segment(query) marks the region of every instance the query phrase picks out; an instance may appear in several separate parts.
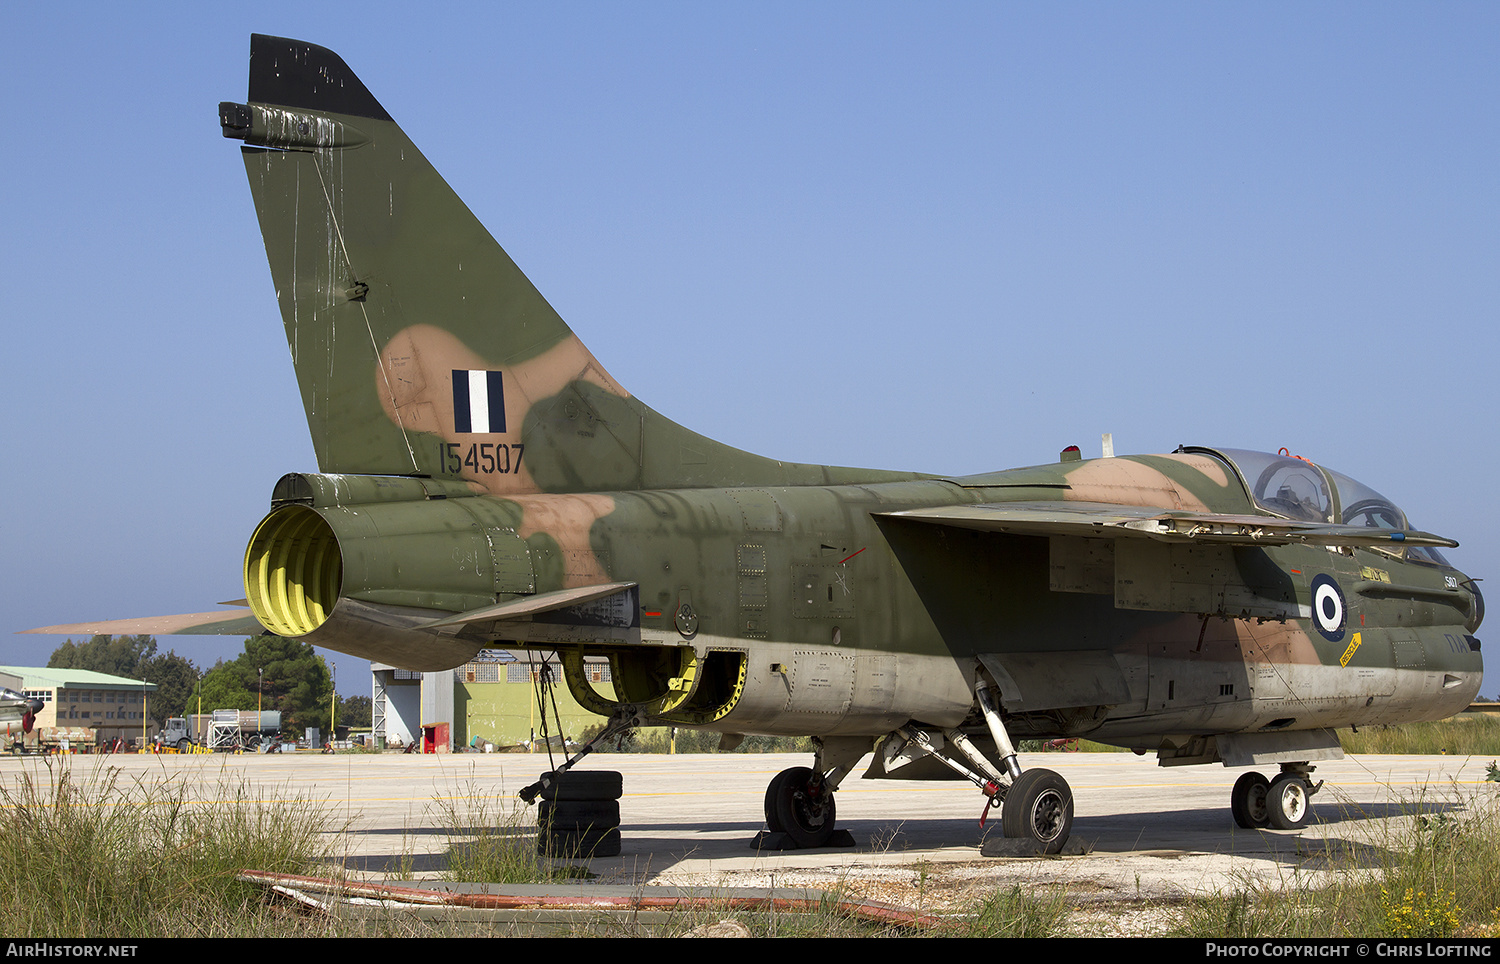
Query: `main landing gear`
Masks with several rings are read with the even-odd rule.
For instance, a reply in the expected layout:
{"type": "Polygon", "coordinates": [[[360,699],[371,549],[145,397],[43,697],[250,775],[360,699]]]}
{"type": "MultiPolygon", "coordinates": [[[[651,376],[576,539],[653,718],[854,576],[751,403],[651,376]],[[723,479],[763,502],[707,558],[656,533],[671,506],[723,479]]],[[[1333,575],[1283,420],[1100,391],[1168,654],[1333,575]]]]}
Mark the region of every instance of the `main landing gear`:
{"type": "MultiPolygon", "coordinates": [[[[1069,785],[1058,773],[1044,769],[1022,770],[987,684],[981,680],[976,685],[976,698],[999,752],[999,767],[977,749],[966,734],[955,728],[937,730],[907,724],[884,737],[877,749],[877,766],[886,774],[933,759],[979,786],[987,799],[986,809],[1001,809],[1001,823],[1006,843],[985,842],[983,853],[993,855],[1061,854],[1070,837],[1075,806],[1069,785]]],[[[847,831],[837,831],[834,793],[840,782],[870,749],[869,737],[830,737],[815,741],[818,747],[813,767],[793,767],[778,773],[767,788],[764,807],[767,830],[751,844],[761,850],[854,845],[847,831]]]]}
{"type": "Polygon", "coordinates": [[[807,767],[793,767],[782,771],[773,778],[766,791],[764,809],[767,830],[772,834],[783,833],[799,848],[817,848],[828,844],[835,830],[836,812],[834,789],[824,777],[807,767]]]}
{"type": "Polygon", "coordinates": [[[1311,815],[1310,798],[1322,788],[1323,782],[1311,783],[1311,773],[1316,768],[1304,763],[1282,764],[1280,773],[1272,780],[1254,771],[1240,775],[1231,792],[1231,812],[1237,826],[1247,829],[1270,828],[1295,831],[1305,826],[1311,815]]]}
{"type": "Polygon", "coordinates": [[[770,782],[764,800],[766,831],[756,836],[751,846],[763,850],[807,849],[832,846],[853,847],[855,842],[849,832],[836,829],[836,805],[834,793],[840,782],[870,749],[870,738],[833,738],[813,739],[817,748],[813,767],[792,767],[778,773],[770,782]]]}
{"type": "Polygon", "coordinates": [[[1071,789],[1062,776],[1048,769],[1021,770],[1013,753],[1007,753],[1009,741],[1000,742],[1004,773],[988,760],[959,729],[933,731],[910,726],[896,730],[881,746],[882,768],[889,773],[929,758],[940,763],[974,783],[987,798],[987,809],[1000,809],[1004,841],[986,840],[981,851],[985,856],[1015,856],[1062,853],[1069,841],[1074,817],[1074,802],[1071,789]]]}
{"type": "MultiPolygon", "coordinates": [[[[836,828],[835,782],[814,768],[794,767],[779,772],[771,781],[765,795],[764,810],[767,833],[758,836],[753,845],[760,849],[812,848],[853,845],[852,837],[836,828]]],[[[1007,787],[997,780],[982,778],[965,768],[961,771],[976,781],[990,798],[990,807],[1002,806],[1001,825],[1005,838],[1030,843],[1030,851],[1053,854],[1061,852],[1071,833],[1074,809],[1070,785],[1057,773],[1044,769],[1027,769],[1007,787]]]]}
{"type": "Polygon", "coordinates": [[[1045,853],[1059,853],[1070,835],[1073,816],[1073,802],[1070,787],[1060,775],[1045,769],[1030,769],[1022,772],[1005,793],[1002,814],[1002,830],[1006,838],[1029,839],[1036,842],[1045,853]]]}
{"type": "Polygon", "coordinates": [[[999,768],[974,746],[966,734],[957,729],[934,731],[910,725],[897,730],[882,744],[882,763],[887,773],[930,757],[977,785],[988,799],[988,809],[1002,808],[1001,823],[1005,841],[986,841],[981,852],[987,856],[1011,856],[1061,853],[1069,841],[1074,815],[1074,800],[1069,785],[1058,773],[1043,769],[1022,770],[988,682],[982,678],[975,683],[976,700],[999,755],[999,768]]]}

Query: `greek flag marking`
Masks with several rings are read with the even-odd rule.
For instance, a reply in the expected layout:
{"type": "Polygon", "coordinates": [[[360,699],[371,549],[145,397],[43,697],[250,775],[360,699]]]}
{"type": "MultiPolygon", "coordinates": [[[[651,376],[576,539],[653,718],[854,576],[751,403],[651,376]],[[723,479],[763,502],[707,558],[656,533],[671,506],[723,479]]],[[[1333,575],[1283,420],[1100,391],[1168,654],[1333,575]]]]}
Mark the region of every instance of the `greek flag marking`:
{"type": "Polygon", "coordinates": [[[502,375],[501,371],[469,370],[452,370],[455,431],[460,434],[498,434],[506,431],[502,375]]]}

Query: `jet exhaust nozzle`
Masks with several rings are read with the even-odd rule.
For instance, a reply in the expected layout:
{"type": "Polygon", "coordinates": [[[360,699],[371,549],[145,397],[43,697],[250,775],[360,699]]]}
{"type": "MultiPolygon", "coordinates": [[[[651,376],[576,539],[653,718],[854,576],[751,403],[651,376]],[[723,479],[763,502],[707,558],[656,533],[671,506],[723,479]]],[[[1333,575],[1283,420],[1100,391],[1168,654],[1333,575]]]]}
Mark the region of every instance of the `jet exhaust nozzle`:
{"type": "Polygon", "coordinates": [[[338,599],[342,583],[342,556],[333,530],[319,513],[302,505],[286,505],[271,512],[256,529],[247,548],[244,563],[244,585],[250,608],[261,624],[282,637],[302,637],[324,624],[338,599]]]}

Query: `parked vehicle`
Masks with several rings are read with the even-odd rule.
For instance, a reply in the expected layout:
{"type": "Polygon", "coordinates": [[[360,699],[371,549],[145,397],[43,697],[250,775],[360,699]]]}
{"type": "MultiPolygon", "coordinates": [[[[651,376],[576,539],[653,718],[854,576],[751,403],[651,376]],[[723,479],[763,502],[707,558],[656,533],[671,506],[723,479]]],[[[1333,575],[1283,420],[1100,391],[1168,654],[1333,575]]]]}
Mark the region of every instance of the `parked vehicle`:
{"type": "Polygon", "coordinates": [[[246,750],[275,753],[280,744],[276,738],[281,726],[281,715],[279,711],[258,711],[216,710],[212,714],[195,716],[188,718],[169,718],[161,733],[160,741],[163,746],[175,747],[179,752],[185,752],[197,745],[212,751],[233,751],[246,750]]]}

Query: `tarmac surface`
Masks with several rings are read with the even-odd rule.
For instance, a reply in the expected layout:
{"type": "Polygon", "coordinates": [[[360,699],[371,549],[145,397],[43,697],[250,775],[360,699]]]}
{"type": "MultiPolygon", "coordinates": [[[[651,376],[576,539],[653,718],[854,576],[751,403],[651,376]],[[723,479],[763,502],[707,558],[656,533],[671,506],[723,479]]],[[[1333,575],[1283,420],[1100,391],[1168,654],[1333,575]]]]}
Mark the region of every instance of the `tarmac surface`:
{"type": "MultiPolygon", "coordinates": [[[[1088,855],[1062,858],[983,858],[977,847],[986,834],[999,834],[998,812],[981,828],[982,796],[967,783],[865,780],[851,774],[837,793],[839,825],[853,833],[856,848],[764,853],[750,847],[763,822],[764,789],[779,769],[810,763],[808,755],[594,755],[582,767],[621,770],[625,779],[621,803],[622,855],[592,861],[589,868],[604,883],[704,887],[846,887],[857,881],[860,895],[902,904],[944,902],[1001,886],[1065,884],[1070,900],[1132,901],[1236,890],[1249,884],[1274,888],[1373,865],[1422,821],[1460,819],[1500,790],[1485,780],[1487,759],[1451,757],[1367,755],[1319,765],[1314,777],[1328,781],[1314,800],[1314,817],[1302,831],[1247,831],[1235,827],[1228,809],[1229,790],[1238,772],[1218,766],[1163,768],[1130,753],[1023,754],[1022,765],[1056,770],[1071,784],[1077,805],[1073,836],[1092,847],[1088,855]]],[[[243,786],[265,797],[303,797],[318,801],[342,825],[335,844],[346,866],[373,878],[437,876],[445,868],[447,852],[470,825],[529,827],[536,819],[515,794],[549,767],[546,755],[476,754],[340,754],[75,756],[68,759],[75,780],[100,780],[114,767],[124,782],[181,781],[190,800],[208,803],[235,797],[243,786]]],[[[0,781],[52,778],[42,758],[0,758],[0,781]]]]}

